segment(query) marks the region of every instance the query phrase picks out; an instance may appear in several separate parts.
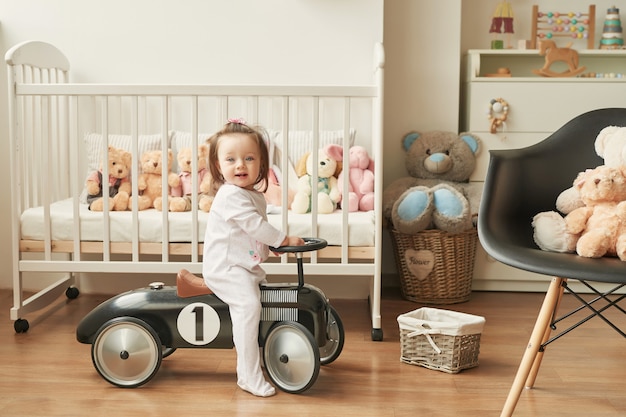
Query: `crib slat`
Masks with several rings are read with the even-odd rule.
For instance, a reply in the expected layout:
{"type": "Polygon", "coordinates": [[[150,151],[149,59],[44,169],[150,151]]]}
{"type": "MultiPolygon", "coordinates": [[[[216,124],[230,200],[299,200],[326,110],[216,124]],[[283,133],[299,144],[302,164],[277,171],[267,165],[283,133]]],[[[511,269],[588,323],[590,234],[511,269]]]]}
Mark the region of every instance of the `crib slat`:
{"type": "MultiPolygon", "coordinates": [[[[198,167],[198,138],[199,132],[198,121],[198,96],[190,97],[192,102],[191,109],[191,114],[192,162],[192,184],[194,184],[194,189],[199,189],[199,186],[195,186],[195,184],[199,184],[198,167]]],[[[191,200],[191,213],[192,225],[191,229],[192,233],[191,240],[192,245],[191,262],[197,263],[199,260],[198,244],[199,240],[198,215],[198,206],[199,198],[197,193],[192,193],[191,200]]]]}
{"type": "Polygon", "coordinates": [[[139,244],[139,220],[137,199],[138,193],[139,155],[138,139],[139,137],[139,97],[132,96],[130,109],[131,115],[131,124],[130,128],[131,136],[131,150],[132,158],[131,181],[132,215],[132,228],[131,232],[132,258],[133,262],[138,262],[140,253],[139,244]]]}
{"type": "Polygon", "coordinates": [[[78,156],[79,152],[78,147],[78,127],[77,123],[78,119],[78,100],[76,96],[70,96],[66,122],[69,134],[69,150],[70,178],[73,178],[72,184],[71,195],[73,198],[72,208],[73,230],[72,239],[73,237],[72,253],[73,259],[77,261],[81,261],[80,241],[81,225],[79,216],[80,194],[80,185],[79,181],[83,181],[79,172],[78,156]]]}

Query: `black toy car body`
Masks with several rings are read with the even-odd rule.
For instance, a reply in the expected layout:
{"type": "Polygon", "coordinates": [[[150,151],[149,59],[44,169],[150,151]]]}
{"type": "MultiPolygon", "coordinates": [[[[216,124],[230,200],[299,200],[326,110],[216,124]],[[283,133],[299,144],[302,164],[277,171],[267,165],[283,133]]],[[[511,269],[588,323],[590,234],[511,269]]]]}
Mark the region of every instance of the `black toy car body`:
{"type": "MultiPolygon", "coordinates": [[[[79,342],[92,345],[92,361],[99,374],[110,383],[122,387],[137,387],[149,381],[157,372],[163,359],[179,348],[233,348],[232,327],[228,306],[206,288],[199,277],[188,279],[191,274],[179,274],[176,286],[166,286],[158,282],[152,283],[149,287],[133,290],[116,296],[100,304],[81,320],[77,328],[76,335],[79,342]]],[[[259,328],[259,344],[263,349],[262,358],[269,377],[284,392],[301,393],[311,387],[317,378],[320,366],[330,363],[340,355],[344,341],[343,325],[337,313],[321,290],[304,282],[302,252],[324,248],[327,244],[324,240],[308,238],[306,246],[283,247],[275,250],[283,252],[295,252],[298,268],[298,282],[291,284],[267,284],[261,286],[262,313],[259,328]]]]}

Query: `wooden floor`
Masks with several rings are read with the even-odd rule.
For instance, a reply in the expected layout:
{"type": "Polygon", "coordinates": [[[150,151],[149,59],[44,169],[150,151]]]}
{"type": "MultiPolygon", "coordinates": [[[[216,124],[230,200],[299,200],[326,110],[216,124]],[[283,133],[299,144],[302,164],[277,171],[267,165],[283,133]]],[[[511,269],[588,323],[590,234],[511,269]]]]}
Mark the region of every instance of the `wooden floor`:
{"type": "MultiPolygon", "coordinates": [[[[480,365],[454,375],[401,363],[397,316],[422,306],[403,300],[397,293],[384,294],[382,303],[384,342],[371,342],[366,300],[334,300],[333,304],[344,322],[346,333],[344,352],[335,362],[323,367],[315,385],[305,393],[297,395],[280,392],[272,398],[257,398],[238,389],[235,382],[235,351],[231,350],[182,349],[165,359],[157,375],[148,384],[136,389],[123,389],[112,386],[98,375],[91,362],[90,346],[77,343],[74,330],[82,316],[105,298],[100,296],[82,295],[70,302],[60,299],[58,305],[29,317],[31,328],[26,334],[15,334],[7,313],[12,303],[10,291],[0,291],[0,416],[277,416],[376,416],[381,417],[392,416],[498,416],[514,376],[542,299],[542,294],[476,292],[468,303],[439,307],[484,316],[487,321],[481,339],[480,365]]],[[[534,390],[524,390],[516,410],[515,416],[626,416],[626,340],[597,318],[549,346],[534,390]]],[[[609,314],[626,328],[625,315],[616,312],[609,314]]],[[[567,296],[562,306],[574,306],[571,296],[567,296]]]]}

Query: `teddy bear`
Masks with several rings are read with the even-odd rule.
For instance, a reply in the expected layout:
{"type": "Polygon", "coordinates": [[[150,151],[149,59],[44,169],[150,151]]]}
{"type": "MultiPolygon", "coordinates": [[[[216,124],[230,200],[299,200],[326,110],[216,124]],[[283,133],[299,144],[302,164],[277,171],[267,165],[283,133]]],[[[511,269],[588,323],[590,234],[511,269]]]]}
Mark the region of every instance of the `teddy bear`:
{"type": "MultiPolygon", "coordinates": [[[[153,207],[158,210],[162,210],[163,203],[162,182],[162,174],[163,156],[161,150],[151,150],[143,153],[140,161],[141,173],[138,177],[138,182],[137,186],[140,193],[138,196],[138,210],[145,210],[153,207]]],[[[180,182],[178,175],[172,172],[173,151],[168,148],[167,157],[167,179],[168,187],[177,187],[180,182]]],[[[129,203],[129,207],[132,208],[132,198],[129,203]]],[[[170,193],[168,188],[167,194],[170,193]]]]}
{"type": "Polygon", "coordinates": [[[303,156],[299,161],[296,167],[296,171],[298,178],[297,189],[292,203],[291,208],[294,213],[307,213],[311,211],[311,199],[313,194],[313,189],[317,188],[317,202],[318,212],[324,214],[331,213],[336,209],[338,204],[341,200],[341,194],[338,187],[337,178],[338,161],[342,160],[342,150],[341,146],[334,144],[330,144],[319,150],[317,164],[314,168],[312,154],[308,153],[303,156]],[[318,180],[316,188],[311,184],[312,176],[315,168],[317,170],[318,180]]]}
{"type": "MultiPolygon", "coordinates": [[[[563,216],[584,205],[578,194],[577,188],[573,186],[560,193],[556,200],[556,211],[548,211],[536,214],[532,222],[535,243],[543,250],[557,252],[574,252],[577,239],[564,232],[564,225],[563,216]]],[[[603,165],[613,167],[626,166],[626,127],[608,126],[599,131],[594,143],[596,154],[604,159],[603,165]]]]}
{"type": "Polygon", "coordinates": [[[383,192],[383,216],[392,222],[393,226],[399,233],[414,234],[426,229],[436,228],[451,233],[458,233],[472,228],[474,219],[477,215],[482,189],[479,184],[468,181],[476,165],[476,157],[480,149],[480,139],[467,131],[459,134],[445,131],[428,131],[426,132],[410,132],[402,138],[401,144],[405,154],[405,164],[409,176],[400,178],[392,182],[383,192]]]}
{"type": "Polygon", "coordinates": [[[350,212],[361,211],[369,211],[374,209],[374,162],[369,156],[367,149],[362,146],[356,145],[349,148],[348,193],[344,192],[343,187],[343,177],[346,170],[342,170],[338,177],[339,190],[342,194],[343,206],[345,206],[347,200],[348,209],[350,212]]]}
{"type": "Polygon", "coordinates": [[[562,239],[571,242],[571,250],[584,257],[596,258],[604,256],[617,256],[622,260],[626,261],[626,167],[611,167],[602,165],[579,174],[575,180],[573,186],[584,205],[575,209],[565,216],[561,222],[562,227],[559,233],[563,234],[562,239]]]}
{"type": "MultiPolygon", "coordinates": [[[[109,209],[113,211],[125,211],[128,207],[131,190],[130,174],[132,165],[132,155],[128,152],[122,149],[111,146],[108,146],[107,158],[109,183],[109,209]]],[[[103,211],[103,204],[102,165],[100,170],[92,172],[86,180],[87,202],[91,211],[103,211]]]]}
{"type": "MultiPolygon", "coordinates": [[[[179,170],[179,185],[170,188],[169,211],[176,212],[191,211],[191,196],[193,191],[192,184],[192,149],[187,147],[180,149],[177,155],[177,159],[179,170]]],[[[199,144],[197,154],[197,178],[199,182],[198,192],[198,207],[205,212],[209,212],[216,192],[209,170],[207,168],[207,160],[209,153],[209,144],[199,144]]]]}

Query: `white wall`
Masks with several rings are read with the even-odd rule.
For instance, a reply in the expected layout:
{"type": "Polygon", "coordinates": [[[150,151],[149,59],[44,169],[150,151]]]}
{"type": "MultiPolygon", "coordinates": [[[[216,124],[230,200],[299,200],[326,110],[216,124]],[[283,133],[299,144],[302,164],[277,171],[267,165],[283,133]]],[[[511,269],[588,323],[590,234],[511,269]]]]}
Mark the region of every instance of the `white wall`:
{"type": "MultiPolygon", "coordinates": [[[[281,82],[354,83],[369,82],[373,42],[384,40],[386,53],[385,146],[383,181],[385,185],[406,173],[399,141],[407,131],[437,129],[458,130],[460,57],[466,49],[489,48],[491,36],[488,32],[496,0],[293,0],[187,0],[180,2],[165,0],[112,0],[105,2],[94,0],[25,0],[19,2],[0,0],[0,46],[3,52],[15,43],[28,39],[48,40],[58,46],[70,57],[74,82],[222,82],[226,83],[281,82]]],[[[530,38],[531,5],[537,4],[548,9],[556,6],[551,1],[512,0],[515,13],[515,33],[511,40],[530,38]]],[[[11,255],[6,251],[0,251],[0,288],[11,288],[11,255]]],[[[0,81],[0,136],[7,137],[6,83],[0,81]]],[[[606,10],[614,1],[596,1],[596,45],[599,39],[606,10]]],[[[0,207],[0,236],[8,238],[10,234],[8,204],[0,207]]],[[[391,276],[396,270],[388,239],[384,248],[384,271],[391,276]]],[[[5,179],[8,175],[8,143],[0,140],[0,168],[5,179]]],[[[569,0],[562,11],[585,11],[590,3],[580,0],[569,0]]],[[[9,195],[8,183],[0,183],[0,195],[9,195]]],[[[0,79],[6,79],[6,69],[0,65],[0,79]]]]}
{"type": "MultiPolygon", "coordinates": [[[[401,139],[407,132],[415,130],[441,130],[458,131],[460,76],[461,0],[387,0],[385,4],[384,33],[386,57],[385,76],[384,157],[384,187],[396,179],[407,175],[404,163],[404,153],[401,146],[401,139]],[[445,32],[440,29],[445,19],[445,32]]],[[[383,244],[383,286],[398,286],[399,282],[389,234],[385,230],[383,244]]]]}
{"type": "MultiPolygon", "coordinates": [[[[59,46],[71,59],[73,82],[225,82],[241,83],[264,82],[300,82],[304,79],[319,83],[368,83],[371,79],[372,44],[384,39],[386,53],[385,146],[383,180],[385,184],[405,174],[400,139],[407,131],[417,129],[458,129],[461,0],[418,1],[414,0],[266,0],[210,0],[188,0],[176,3],[164,0],[109,1],[33,0],[18,2],[0,1],[0,45],[3,51],[25,39],[42,39],[59,46]],[[433,41],[433,33],[441,33],[441,9],[446,11],[446,32],[433,41]],[[290,28],[290,36],[282,36],[281,28],[290,28]]],[[[11,288],[11,255],[6,251],[0,251],[0,288],[11,288]]],[[[6,83],[0,83],[0,134],[7,135],[6,83]]],[[[393,281],[396,268],[389,242],[385,240],[383,270],[393,281]]],[[[10,236],[9,212],[6,204],[0,210],[0,236],[10,236]]],[[[8,168],[8,144],[0,141],[0,166],[8,168]]],[[[8,183],[0,183],[0,195],[9,195],[8,183]]],[[[6,69],[0,65],[0,79],[6,79],[6,69]]],[[[328,292],[330,296],[349,296],[349,293],[328,292]]],[[[356,291],[357,296],[368,293],[366,287],[356,291]]],[[[364,284],[362,280],[348,285],[364,284]]]]}
{"type": "Polygon", "coordinates": [[[42,39],[55,44],[69,57],[72,67],[73,81],[85,82],[260,83],[293,83],[311,79],[319,83],[369,82],[372,78],[369,70],[374,42],[382,40],[382,0],[228,0],[187,0],[183,1],[161,0],[82,0],[33,0],[14,2],[2,0],[2,29],[5,48],[25,39],[42,39]]]}
{"type": "MultiPolygon", "coordinates": [[[[32,39],[45,40],[59,47],[70,58],[72,82],[166,83],[354,84],[372,83],[374,43],[383,41],[384,0],[187,0],[183,1],[159,0],[80,0],[28,0],[19,2],[0,0],[0,45],[3,53],[16,43],[32,39]]],[[[11,288],[11,254],[0,250],[0,288],[11,288]]],[[[8,134],[6,82],[0,82],[0,137],[6,138],[8,134]]],[[[6,239],[10,236],[9,203],[0,207],[0,235],[6,239]]],[[[0,168],[4,178],[8,178],[9,148],[7,141],[0,141],[0,168]]],[[[9,184],[0,182],[0,195],[10,196],[9,184]]],[[[6,66],[0,65],[0,79],[6,80],[6,66]]],[[[112,292],[121,290],[110,284],[112,292]]]]}

